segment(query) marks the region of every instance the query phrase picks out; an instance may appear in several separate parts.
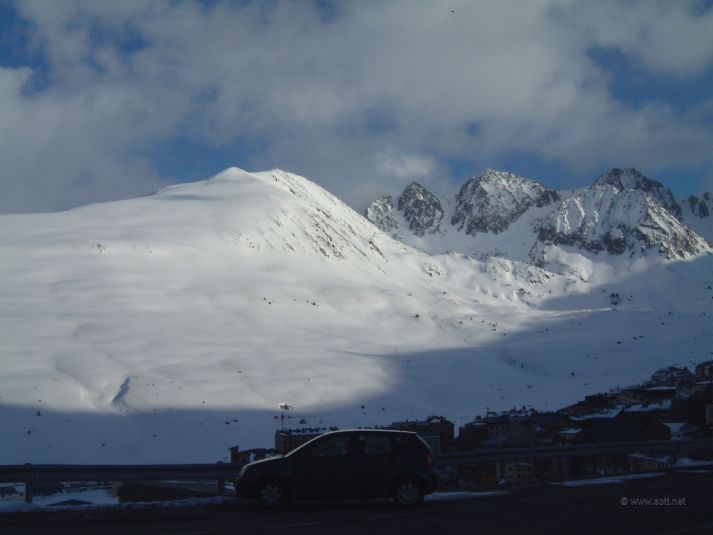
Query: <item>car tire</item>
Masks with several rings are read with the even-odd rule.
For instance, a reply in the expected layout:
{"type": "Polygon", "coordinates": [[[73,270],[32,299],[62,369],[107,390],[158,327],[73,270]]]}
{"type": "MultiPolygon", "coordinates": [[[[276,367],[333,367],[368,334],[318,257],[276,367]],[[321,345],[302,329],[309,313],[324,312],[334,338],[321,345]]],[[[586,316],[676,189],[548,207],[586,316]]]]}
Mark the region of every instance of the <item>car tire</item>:
{"type": "Polygon", "coordinates": [[[285,505],[288,501],[288,495],[286,485],[281,481],[274,479],[271,479],[264,481],[258,486],[257,493],[257,500],[260,506],[267,509],[276,509],[285,505]]]}
{"type": "Polygon", "coordinates": [[[403,508],[412,508],[421,504],[423,500],[424,496],[423,486],[420,481],[414,478],[403,478],[405,479],[398,480],[394,486],[393,495],[393,499],[396,505],[403,508]]]}

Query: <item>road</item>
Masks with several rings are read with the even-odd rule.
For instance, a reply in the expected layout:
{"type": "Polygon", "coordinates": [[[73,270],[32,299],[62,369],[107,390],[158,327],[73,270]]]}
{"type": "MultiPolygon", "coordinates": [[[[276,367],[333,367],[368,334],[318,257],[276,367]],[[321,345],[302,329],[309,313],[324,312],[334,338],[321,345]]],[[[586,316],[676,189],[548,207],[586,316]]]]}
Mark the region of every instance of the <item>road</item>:
{"type": "Polygon", "coordinates": [[[252,505],[136,510],[107,510],[0,515],[0,533],[7,534],[125,534],[173,534],[177,535],[232,534],[347,535],[364,533],[381,534],[502,533],[573,533],[577,535],[608,533],[676,535],[713,533],[713,468],[702,470],[674,471],[660,477],[630,480],[617,484],[576,487],[542,484],[513,489],[506,495],[428,502],[416,511],[399,510],[388,503],[309,504],[292,506],[277,512],[266,512],[252,505]],[[632,502],[639,498],[685,500],[685,505],[636,505],[632,502]],[[622,498],[626,498],[630,504],[622,506],[622,498]]]}

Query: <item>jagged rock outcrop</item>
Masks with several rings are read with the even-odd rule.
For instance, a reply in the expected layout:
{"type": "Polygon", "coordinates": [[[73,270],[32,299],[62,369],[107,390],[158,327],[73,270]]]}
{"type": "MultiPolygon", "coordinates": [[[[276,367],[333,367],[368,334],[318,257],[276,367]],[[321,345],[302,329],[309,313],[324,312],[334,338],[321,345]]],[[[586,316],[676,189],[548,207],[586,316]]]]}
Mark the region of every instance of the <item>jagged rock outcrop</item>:
{"type": "Polygon", "coordinates": [[[454,226],[470,235],[481,232],[499,233],[505,230],[526,211],[532,206],[541,207],[558,199],[558,194],[539,183],[510,173],[488,170],[467,181],[462,187],[456,197],[456,206],[451,222],[454,226]]]}
{"type": "Polygon", "coordinates": [[[618,190],[624,192],[628,190],[638,190],[647,194],[678,219],[680,220],[682,215],[681,208],[675,199],[670,189],[659,182],[648,178],[632,167],[623,169],[615,168],[596,179],[592,186],[603,186],[608,185],[612,186],[618,190]]]}
{"type": "Polygon", "coordinates": [[[441,223],[444,213],[440,200],[434,195],[418,183],[414,182],[407,186],[398,200],[398,208],[409,225],[409,229],[417,236],[422,236],[426,233],[434,233],[440,230],[441,223]]]}
{"type": "Polygon", "coordinates": [[[684,225],[667,209],[648,193],[640,189],[620,189],[608,183],[596,182],[590,188],[563,200],[543,221],[538,231],[538,240],[546,244],[577,246],[592,252],[606,251],[615,255],[627,253],[633,256],[638,253],[645,253],[653,249],[669,258],[687,258],[711,251],[711,247],[706,241],[684,225]]]}
{"type": "Polygon", "coordinates": [[[649,179],[633,168],[614,169],[600,176],[589,188],[563,193],[548,189],[540,183],[506,172],[487,170],[463,184],[455,198],[443,202],[417,183],[409,184],[394,206],[394,199],[386,197],[373,202],[367,210],[366,217],[393,237],[432,253],[458,251],[483,257],[499,256],[529,262],[539,266],[549,265],[553,246],[568,246],[595,253],[603,251],[613,255],[641,256],[656,253],[670,259],[682,259],[713,252],[710,229],[706,219],[713,210],[713,200],[709,194],[677,202],[669,189],[659,182],[649,179]]]}

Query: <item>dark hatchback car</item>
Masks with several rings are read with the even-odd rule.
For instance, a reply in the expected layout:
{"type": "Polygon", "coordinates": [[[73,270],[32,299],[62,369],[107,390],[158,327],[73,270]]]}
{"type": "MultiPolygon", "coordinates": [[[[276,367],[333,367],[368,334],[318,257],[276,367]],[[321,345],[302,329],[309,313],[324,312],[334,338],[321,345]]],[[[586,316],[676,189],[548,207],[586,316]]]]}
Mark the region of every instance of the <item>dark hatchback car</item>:
{"type": "Polygon", "coordinates": [[[430,448],[416,433],[399,431],[375,430],[351,430],[330,432],[315,438],[283,456],[254,462],[243,467],[235,483],[236,494],[241,497],[255,499],[264,507],[272,508],[280,506],[291,500],[312,500],[392,498],[399,506],[410,507],[418,505],[425,495],[434,491],[437,480],[433,467],[433,458],[430,448]]]}

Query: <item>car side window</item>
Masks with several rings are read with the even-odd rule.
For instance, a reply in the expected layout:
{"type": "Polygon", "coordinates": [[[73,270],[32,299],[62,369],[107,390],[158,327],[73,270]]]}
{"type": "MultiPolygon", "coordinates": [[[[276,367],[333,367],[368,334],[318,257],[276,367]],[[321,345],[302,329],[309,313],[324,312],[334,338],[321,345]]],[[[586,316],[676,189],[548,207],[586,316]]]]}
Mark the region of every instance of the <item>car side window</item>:
{"type": "Polygon", "coordinates": [[[338,436],[334,437],[330,437],[312,444],[309,448],[305,450],[303,456],[309,458],[329,458],[346,456],[348,451],[350,438],[349,436],[338,436]]]}
{"type": "Polygon", "coordinates": [[[375,435],[360,435],[357,440],[357,453],[359,453],[367,456],[374,455],[387,455],[392,453],[393,449],[390,437],[375,435]]]}

